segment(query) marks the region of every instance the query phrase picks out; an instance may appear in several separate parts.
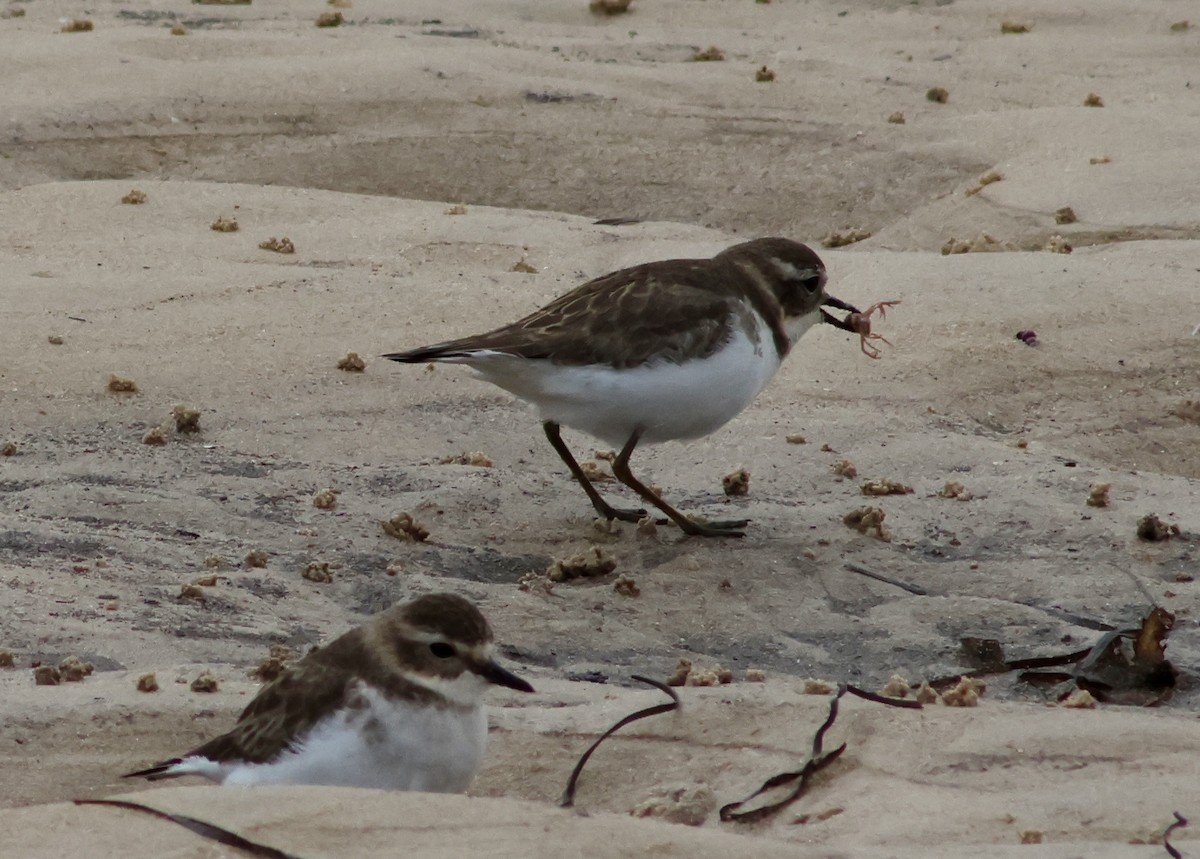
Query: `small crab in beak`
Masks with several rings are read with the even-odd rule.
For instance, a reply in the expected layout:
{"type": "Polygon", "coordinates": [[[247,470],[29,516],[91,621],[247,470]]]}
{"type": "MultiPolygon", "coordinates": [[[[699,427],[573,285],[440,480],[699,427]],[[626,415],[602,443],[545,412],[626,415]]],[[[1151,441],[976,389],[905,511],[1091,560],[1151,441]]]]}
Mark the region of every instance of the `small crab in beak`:
{"type": "Polygon", "coordinates": [[[870,318],[877,311],[881,319],[886,317],[886,309],[898,304],[900,300],[878,302],[868,307],[866,311],[860,311],[852,305],[828,295],[821,304],[850,312],[844,320],[825,310],[823,306],[821,310],[824,321],[840,329],[860,335],[860,349],[870,358],[879,359],[881,351],[868,341],[879,340],[886,344],[891,345],[883,336],[872,332],[870,318]]]}

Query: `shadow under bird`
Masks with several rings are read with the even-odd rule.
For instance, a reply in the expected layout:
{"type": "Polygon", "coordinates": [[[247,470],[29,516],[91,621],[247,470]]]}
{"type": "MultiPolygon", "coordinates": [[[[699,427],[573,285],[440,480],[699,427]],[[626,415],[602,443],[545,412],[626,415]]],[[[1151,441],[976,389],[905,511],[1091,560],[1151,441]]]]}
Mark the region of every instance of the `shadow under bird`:
{"type": "Polygon", "coordinates": [[[532,693],[533,687],[494,661],[492,628],[474,605],[460,596],[442,593],[424,596],[392,607],[304,657],[263,688],[241,714],[233,729],[178,758],[124,776],[157,780],[195,774],[226,785],[287,784],[332,785],[437,792],[463,792],[479,768],[487,740],[487,720],[482,696],[492,684],[532,693]]]}
{"type": "Polygon", "coordinates": [[[562,439],[560,429],[563,425],[588,433],[620,451],[612,463],[613,476],[690,535],[740,537],[747,520],[700,522],[682,514],[634,476],[628,463],[637,445],[698,438],[717,430],[745,409],[769,382],[794,344],[815,324],[822,321],[852,333],[862,333],[859,310],[825,292],[826,268],[816,253],[805,245],[785,238],[761,238],[737,244],[708,259],[671,259],[634,266],[593,279],[522,319],[489,332],[383,356],[400,363],[465,363],[484,379],[537,406],[546,436],[602,518],[636,522],[647,515],[645,510],[616,508],[603,499],[562,439]],[[841,319],[824,308],[846,310],[852,315],[841,319]]]}

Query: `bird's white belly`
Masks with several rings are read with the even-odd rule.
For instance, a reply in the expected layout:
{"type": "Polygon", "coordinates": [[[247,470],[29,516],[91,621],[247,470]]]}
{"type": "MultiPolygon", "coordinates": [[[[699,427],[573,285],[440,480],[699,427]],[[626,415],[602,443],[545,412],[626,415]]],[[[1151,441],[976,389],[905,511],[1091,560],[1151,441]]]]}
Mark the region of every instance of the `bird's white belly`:
{"type": "Polygon", "coordinates": [[[567,366],[544,360],[527,360],[497,353],[476,353],[469,362],[482,378],[536,405],[543,420],[549,420],[586,432],[614,447],[621,448],[635,431],[641,430],[641,441],[649,443],[697,438],[715,431],[747,407],[775,374],[781,362],[765,323],[761,324],[758,338],[749,337],[739,327],[727,345],[708,357],[679,363],[661,362],[635,368],[617,369],[605,366],[567,366]]]}
{"type": "Polygon", "coordinates": [[[467,788],[480,764],[487,738],[486,715],[482,706],[466,710],[455,708],[438,709],[387,700],[373,690],[366,690],[366,708],[339,712],[316,726],[299,746],[267,764],[222,764],[223,784],[318,784],[438,792],[462,792],[467,788]]]}

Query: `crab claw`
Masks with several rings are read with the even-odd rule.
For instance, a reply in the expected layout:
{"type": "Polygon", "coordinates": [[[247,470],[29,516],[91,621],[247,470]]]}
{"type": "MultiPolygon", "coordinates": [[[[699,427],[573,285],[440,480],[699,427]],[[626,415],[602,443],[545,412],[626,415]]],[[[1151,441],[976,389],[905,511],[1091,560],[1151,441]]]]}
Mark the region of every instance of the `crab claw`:
{"type": "Polygon", "coordinates": [[[872,333],[870,318],[874,313],[878,312],[881,319],[886,317],[887,308],[899,304],[900,300],[894,300],[875,303],[862,312],[852,312],[846,321],[846,329],[860,335],[860,348],[867,357],[877,359],[881,357],[881,351],[867,341],[878,340],[890,346],[890,342],[880,334],[872,333]]]}

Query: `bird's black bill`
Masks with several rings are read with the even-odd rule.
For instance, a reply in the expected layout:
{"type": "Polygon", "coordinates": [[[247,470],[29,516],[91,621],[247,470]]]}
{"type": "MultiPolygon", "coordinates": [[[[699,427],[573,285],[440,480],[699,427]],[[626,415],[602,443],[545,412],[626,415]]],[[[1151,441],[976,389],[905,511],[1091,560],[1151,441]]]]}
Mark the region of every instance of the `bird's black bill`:
{"type": "MultiPolygon", "coordinates": [[[[853,333],[857,333],[857,328],[850,323],[849,318],[841,319],[828,312],[822,306],[821,310],[824,321],[840,329],[853,333]]],[[[852,314],[857,314],[861,312],[854,306],[831,296],[826,296],[822,302],[823,306],[828,306],[847,311],[852,314]]]]}
{"type": "Polygon", "coordinates": [[[499,685],[520,691],[530,693],[535,691],[530,684],[493,661],[485,664],[478,669],[479,674],[493,684],[499,685]]]}

